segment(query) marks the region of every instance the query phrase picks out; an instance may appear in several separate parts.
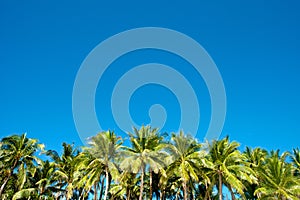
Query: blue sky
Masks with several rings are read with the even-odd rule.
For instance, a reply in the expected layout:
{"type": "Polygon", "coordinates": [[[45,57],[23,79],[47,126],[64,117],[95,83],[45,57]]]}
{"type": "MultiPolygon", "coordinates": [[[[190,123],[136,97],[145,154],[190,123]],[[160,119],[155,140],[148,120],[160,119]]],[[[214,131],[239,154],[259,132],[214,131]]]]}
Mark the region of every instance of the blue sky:
{"type": "MultiPolygon", "coordinates": [[[[228,134],[231,139],[239,141],[242,145],[259,146],[270,149],[290,150],[299,145],[300,133],[300,94],[300,81],[299,77],[300,67],[300,23],[300,4],[297,0],[285,1],[263,1],[255,0],[250,2],[234,1],[192,1],[188,2],[178,1],[147,1],[112,1],[108,2],[92,1],[14,1],[0,1],[0,136],[2,137],[15,133],[27,132],[29,137],[38,138],[49,149],[60,149],[62,141],[71,142],[81,146],[81,141],[75,128],[72,112],[72,91],[77,72],[88,53],[102,41],[118,33],[129,29],[149,26],[169,28],[186,34],[201,44],[214,60],[222,76],[225,85],[227,98],[227,115],[221,138],[228,134]]],[[[170,130],[176,129],[178,121],[178,103],[169,91],[157,86],[148,85],[133,95],[130,109],[137,123],[148,123],[146,107],[150,104],[158,102],[165,105],[166,110],[170,112],[167,124],[170,130]]],[[[115,126],[108,106],[102,102],[106,90],[110,89],[120,71],[112,66],[99,84],[96,96],[96,108],[98,116],[105,116],[103,127],[118,130],[115,126]],[[100,88],[103,83],[104,91],[100,88]]],[[[184,61],[163,52],[149,50],[115,60],[122,65],[127,65],[128,68],[136,62],[140,63],[155,61],[175,66],[184,61]]],[[[195,89],[200,92],[201,113],[202,119],[200,126],[204,131],[209,121],[210,107],[209,97],[202,81],[195,89]]],[[[190,79],[201,79],[186,67],[181,67],[182,73],[191,75],[190,79]]]]}

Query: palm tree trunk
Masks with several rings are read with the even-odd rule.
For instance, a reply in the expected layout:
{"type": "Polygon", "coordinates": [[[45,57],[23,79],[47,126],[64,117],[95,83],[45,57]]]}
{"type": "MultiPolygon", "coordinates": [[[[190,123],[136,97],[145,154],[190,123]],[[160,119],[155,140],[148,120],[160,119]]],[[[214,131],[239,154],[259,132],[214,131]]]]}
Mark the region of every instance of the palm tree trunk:
{"type": "Polygon", "coordinates": [[[72,198],[73,194],[73,181],[71,180],[70,179],[67,186],[67,190],[66,199],[69,200],[72,198]]]}
{"type": "Polygon", "coordinates": [[[104,178],[106,177],[103,177],[101,181],[101,185],[100,194],[100,200],[102,200],[102,198],[104,187],[104,178]]]}
{"type": "Polygon", "coordinates": [[[164,190],[162,194],[162,200],[165,200],[166,198],[166,191],[164,190]]]}
{"type": "Polygon", "coordinates": [[[97,200],[97,183],[95,183],[94,186],[94,200],[97,200]]]}
{"type": "Polygon", "coordinates": [[[6,178],[4,180],[3,184],[1,185],[0,192],[0,196],[1,198],[4,189],[7,183],[11,176],[11,171],[6,178]]]}
{"type": "Polygon", "coordinates": [[[184,200],[188,200],[187,186],[186,182],[184,180],[182,184],[183,185],[184,195],[184,200]]]}
{"type": "Polygon", "coordinates": [[[219,189],[218,187],[219,193],[219,200],[222,200],[222,176],[220,170],[218,171],[219,179],[219,187],[218,185],[219,189]]]}
{"type": "Polygon", "coordinates": [[[144,165],[142,162],[141,171],[141,178],[140,189],[140,193],[139,200],[142,200],[143,198],[143,191],[144,177],[144,165]]]}
{"type": "Polygon", "coordinates": [[[39,199],[40,200],[42,200],[43,196],[42,194],[43,194],[45,189],[43,189],[43,187],[39,189],[38,190],[38,191],[40,195],[38,196],[40,196],[39,199]]]}
{"type": "Polygon", "coordinates": [[[209,184],[204,187],[206,188],[204,200],[208,200],[207,199],[211,200],[211,195],[212,187],[215,185],[213,184],[209,184]]]}
{"type": "Polygon", "coordinates": [[[209,195],[209,190],[207,186],[206,185],[205,197],[204,195],[204,200],[207,200],[209,195]]]}
{"type": "Polygon", "coordinates": [[[235,195],[233,191],[231,186],[229,186],[229,188],[231,195],[231,199],[233,200],[237,199],[235,197],[235,195]]]}
{"type": "Polygon", "coordinates": [[[131,193],[129,188],[128,190],[127,188],[126,196],[126,200],[130,200],[131,193]]]}
{"type": "Polygon", "coordinates": [[[205,195],[204,200],[211,200],[211,195],[209,194],[211,194],[210,191],[211,190],[207,190],[205,193],[205,195]]]}
{"type": "Polygon", "coordinates": [[[106,184],[105,182],[106,186],[105,191],[104,200],[108,200],[107,199],[109,188],[109,176],[108,167],[107,165],[105,169],[106,179],[106,184]]]}
{"type": "Polygon", "coordinates": [[[164,199],[163,198],[163,191],[161,189],[160,194],[160,200],[164,199]]]}
{"type": "Polygon", "coordinates": [[[153,172],[151,168],[150,169],[150,186],[149,191],[150,189],[149,193],[150,191],[149,199],[152,200],[153,192],[152,184],[153,178],[153,172]]]}
{"type": "Polygon", "coordinates": [[[12,175],[13,171],[17,165],[19,158],[17,157],[14,162],[13,166],[11,167],[8,175],[4,180],[3,184],[1,185],[0,192],[0,197],[1,197],[5,187],[8,181],[12,175]]]}

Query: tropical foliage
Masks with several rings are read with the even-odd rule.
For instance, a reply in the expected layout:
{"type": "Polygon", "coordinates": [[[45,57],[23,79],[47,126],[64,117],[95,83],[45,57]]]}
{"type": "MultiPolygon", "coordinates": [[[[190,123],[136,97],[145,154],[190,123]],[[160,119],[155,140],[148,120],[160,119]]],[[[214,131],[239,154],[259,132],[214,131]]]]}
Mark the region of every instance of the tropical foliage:
{"type": "Polygon", "coordinates": [[[61,155],[53,150],[45,150],[44,145],[39,143],[36,139],[27,138],[26,134],[9,136],[1,139],[0,146],[0,199],[36,199],[40,200],[77,199],[86,199],[103,200],[112,199],[119,200],[140,199],[175,199],[193,200],[234,199],[278,199],[289,200],[300,199],[300,153],[298,147],[291,152],[267,151],[261,148],[247,148],[242,151],[238,142],[230,141],[228,137],[218,140],[202,143],[182,132],[175,134],[160,133],[158,129],[143,125],[140,129],[133,128],[133,132],[128,134],[128,141],[118,136],[112,131],[104,131],[88,139],[87,146],[77,148],[72,144],[63,143],[61,155]]]}

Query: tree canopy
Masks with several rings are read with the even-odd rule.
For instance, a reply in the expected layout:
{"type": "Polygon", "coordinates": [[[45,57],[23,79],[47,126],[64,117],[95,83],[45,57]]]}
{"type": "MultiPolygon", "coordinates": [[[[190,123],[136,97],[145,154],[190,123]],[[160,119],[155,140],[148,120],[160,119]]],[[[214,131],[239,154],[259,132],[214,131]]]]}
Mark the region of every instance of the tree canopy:
{"type": "Polygon", "coordinates": [[[48,150],[36,139],[27,138],[26,134],[8,136],[1,139],[0,146],[0,199],[36,199],[40,200],[77,199],[101,199],[105,200],[110,199],[123,200],[136,199],[175,199],[193,200],[234,199],[282,199],[289,200],[300,199],[300,157],[299,148],[291,149],[291,152],[282,152],[275,150],[268,151],[259,147],[254,148],[247,147],[242,151],[238,142],[230,141],[229,136],[219,140],[200,142],[182,131],[178,133],[160,133],[158,129],[143,125],[140,129],[134,128],[132,133],[128,133],[129,143],[125,145],[124,139],[112,131],[103,131],[92,137],[88,138],[88,146],[76,147],[72,144],[62,143],[62,155],[53,150],[48,150]]]}

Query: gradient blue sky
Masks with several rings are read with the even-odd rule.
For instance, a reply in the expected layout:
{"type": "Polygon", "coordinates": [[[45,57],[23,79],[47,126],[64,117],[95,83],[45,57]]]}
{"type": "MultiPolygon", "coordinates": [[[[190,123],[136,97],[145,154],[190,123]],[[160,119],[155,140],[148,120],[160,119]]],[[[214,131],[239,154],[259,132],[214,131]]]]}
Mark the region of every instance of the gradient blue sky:
{"type": "MultiPolygon", "coordinates": [[[[49,149],[60,149],[62,141],[71,142],[81,145],[73,120],[72,111],[72,90],[76,74],[83,60],[93,48],[108,37],[128,29],[149,26],[170,28],[186,34],[198,41],[207,51],[215,62],[223,78],[227,95],[227,115],[222,136],[229,135],[231,139],[239,141],[242,145],[259,146],[270,149],[290,150],[299,145],[300,135],[300,87],[299,73],[300,69],[300,4],[298,0],[280,1],[211,1],[110,1],[105,2],[95,1],[0,1],[0,136],[2,137],[15,133],[27,132],[29,137],[38,138],[49,149]]],[[[134,95],[131,111],[139,123],[147,123],[147,109],[144,113],[137,111],[145,109],[149,103],[159,101],[167,107],[173,105],[170,109],[179,107],[176,100],[166,91],[158,98],[150,100],[154,90],[158,93],[165,88],[149,86],[142,91],[137,91],[134,95]],[[174,100],[173,104],[168,104],[167,96],[174,100]],[[149,101],[141,101],[146,96],[149,101]]],[[[96,100],[97,114],[107,117],[104,126],[115,129],[109,115],[108,107],[101,103],[103,91],[98,90],[96,100]]],[[[159,51],[141,52],[117,61],[132,64],[137,60],[147,62],[147,55],[152,54],[154,58],[159,51]]],[[[209,99],[204,91],[201,103],[203,113],[203,127],[207,126],[209,115],[209,99]]],[[[175,65],[174,57],[161,53],[155,60],[175,65]]],[[[108,82],[119,71],[115,70],[106,76],[101,83],[109,83],[104,88],[109,89],[112,85],[108,82]]],[[[170,114],[169,127],[176,126],[177,115],[170,114]]],[[[183,73],[190,73],[187,69],[182,67],[183,73]]]]}

